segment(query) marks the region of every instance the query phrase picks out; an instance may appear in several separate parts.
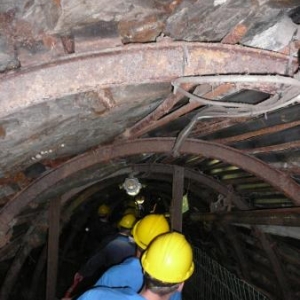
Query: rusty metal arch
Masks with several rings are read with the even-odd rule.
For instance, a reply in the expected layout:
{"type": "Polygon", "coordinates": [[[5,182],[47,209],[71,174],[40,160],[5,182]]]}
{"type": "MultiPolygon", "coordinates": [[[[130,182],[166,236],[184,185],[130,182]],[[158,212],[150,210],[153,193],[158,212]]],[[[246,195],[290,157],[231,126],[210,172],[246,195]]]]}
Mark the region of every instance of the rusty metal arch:
{"type": "MultiPolygon", "coordinates": [[[[18,194],[5,205],[0,212],[0,231],[3,236],[9,229],[8,225],[12,218],[18,213],[27,205],[41,193],[51,188],[61,180],[79,171],[101,162],[105,162],[119,157],[123,157],[143,153],[170,153],[175,143],[175,138],[154,138],[152,139],[142,139],[129,141],[102,147],[88,152],[70,160],[52,171],[39,178],[18,194]]],[[[300,204],[300,186],[288,175],[278,170],[271,167],[262,161],[249,155],[245,154],[238,150],[222,145],[205,141],[191,139],[187,139],[182,146],[180,152],[182,153],[197,155],[219,159],[243,169],[253,174],[269,183],[292,200],[296,206],[300,204]]]]}
{"type": "MultiPolygon", "coordinates": [[[[193,180],[209,187],[215,190],[219,193],[231,198],[231,199],[239,209],[244,210],[249,209],[249,205],[243,201],[240,197],[233,192],[227,187],[219,181],[209,176],[193,170],[189,168],[183,168],[185,169],[184,173],[184,177],[193,180]]],[[[133,169],[140,172],[152,172],[168,174],[173,174],[173,165],[167,164],[157,164],[159,163],[151,164],[137,164],[133,165],[133,169]]]]}
{"type": "MultiPolygon", "coordinates": [[[[62,205],[75,195],[80,193],[86,189],[94,188],[92,187],[97,184],[95,191],[101,190],[104,187],[100,184],[110,178],[117,176],[122,176],[134,172],[159,173],[173,175],[173,166],[175,165],[156,163],[152,164],[148,163],[143,164],[135,164],[121,168],[118,172],[118,174],[113,173],[107,177],[101,179],[73,189],[64,194],[61,198],[61,203],[62,205]]],[[[193,180],[206,186],[211,188],[219,193],[231,198],[232,200],[240,210],[246,210],[250,209],[249,204],[246,203],[237,195],[229,188],[219,181],[207,175],[198,172],[190,168],[185,168],[185,178],[193,180]]],[[[64,218],[68,217],[71,213],[70,206],[67,209],[67,214],[64,218]]],[[[77,207],[81,202],[73,205],[71,206],[77,207]]],[[[107,184],[103,185],[106,186],[107,184]]]]}
{"type": "Polygon", "coordinates": [[[4,117],[28,107],[56,98],[88,91],[99,91],[99,89],[114,85],[124,85],[159,82],[169,82],[179,77],[188,76],[222,74],[269,74],[286,75],[287,66],[291,65],[291,76],[298,66],[295,58],[290,65],[290,58],[286,55],[265,50],[250,48],[238,45],[230,45],[214,43],[171,42],[173,43],[159,43],[132,45],[128,45],[114,49],[108,49],[83,55],[75,55],[49,63],[11,73],[2,77],[0,83],[0,102],[1,108],[0,117],[4,117]]]}

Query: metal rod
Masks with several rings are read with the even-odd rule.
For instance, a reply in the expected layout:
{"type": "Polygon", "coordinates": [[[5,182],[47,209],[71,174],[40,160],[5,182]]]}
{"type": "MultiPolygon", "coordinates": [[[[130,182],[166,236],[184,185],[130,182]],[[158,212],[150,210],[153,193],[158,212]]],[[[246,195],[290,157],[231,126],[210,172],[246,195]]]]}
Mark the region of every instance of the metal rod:
{"type": "MultiPolygon", "coordinates": [[[[75,174],[76,173],[99,163],[126,156],[143,153],[170,153],[176,139],[172,138],[153,138],[151,139],[140,139],[102,147],[85,153],[65,163],[45,174],[19,193],[6,204],[0,211],[0,231],[3,235],[9,231],[9,223],[13,218],[17,214],[27,205],[40,194],[46,191],[63,179],[75,174]]],[[[271,185],[290,199],[296,205],[300,205],[300,186],[291,177],[280,171],[270,166],[266,163],[254,157],[241,152],[241,151],[222,145],[210,142],[199,140],[187,139],[182,146],[180,152],[189,154],[200,155],[221,160],[238,167],[258,177],[271,185]]]]}
{"type": "Polygon", "coordinates": [[[60,206],[60,198],[58,197],[50,200],[49,215],[49,222],[48,245],[47,269],[46,299],[47,300],[52,300],[55,298],[56,288],[57,277],[58,261],[58,254],[59,238],[60,206]]]}

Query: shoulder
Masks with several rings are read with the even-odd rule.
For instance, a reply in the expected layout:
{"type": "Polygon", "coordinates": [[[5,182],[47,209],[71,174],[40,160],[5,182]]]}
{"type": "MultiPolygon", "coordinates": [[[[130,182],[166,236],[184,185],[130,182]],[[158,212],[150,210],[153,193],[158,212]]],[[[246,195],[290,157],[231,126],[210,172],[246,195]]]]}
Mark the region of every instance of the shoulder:
{"type": "Polygon", "coordinates": [[[140,296],[140,295],[133,291],[129,288],[114,288],[101,287],[97,288],[94,288],[89,290],[79,297],[78,300],[87,300],[104,299],[117,300],[121,299],[136,300],[140,300],[144,299],[144,298],[140,296]]]}
{"type": "Polygon", "coordinates": [[[135,257],[130,257],[122,262],[121,264],[113,266],[106,271],[100,278],[95,285],[110,286],[110,287],[114,286],[117,287],[126,286],[130,287],[134,290],[139,290],[143,282],[143,278],[142,269],[139,259],[135,257]]]}
{"type": "Polygon", "coordinates": [[[141,269],[142,268],[141,263],[139,258],[135,257],[130,257],[123,261],[123,263],[121,265],[127,266],[130,265],[128,266],[133,266],[137,267],[141,269]]]}
{"type": "Polygon", "coordinates": [[[135,244],[131,242],[131,241],[128,236],[126,236],[118,234],[115,238],[108,243],[107,246],[110,247],[117,245],[117,246],[121,245],[126,246],[130,246],[135,247],[135,244]]]}
{"type": "Polygon", "coordinates": [[[115,265],[111,267],[106,271],[104,273],[101,277],[100,279],[105,280],[103,279],[111,278],[111,276],[117,275],[118,277],[122,277],[122,275],[127,274],[124,276],[128,276],[127,272],[134,272],[135,270],[142,273],[142,269],[141,264],[138,258],[134,257],[132,257],[125,259],[123,262],[117,265],[115,265]]]}

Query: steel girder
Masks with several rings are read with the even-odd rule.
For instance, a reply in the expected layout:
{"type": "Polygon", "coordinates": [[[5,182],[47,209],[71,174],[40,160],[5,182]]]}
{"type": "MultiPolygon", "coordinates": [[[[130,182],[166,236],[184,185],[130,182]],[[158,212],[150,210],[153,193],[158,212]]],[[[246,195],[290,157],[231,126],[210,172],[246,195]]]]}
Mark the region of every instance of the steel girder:
{"type": "MultiPolygon", "coordinates": [[[[39,178],[9,201],[0,212],[0,234],[3,235],[9,230],[9,222],[27,205],[40,194],[50,189],[61,180],[70,176],[81,170],[88,168],[101,162],[106,162],[118,158],[143,153],[170,153],[175,143],[175,138],[155,138],[151,139],[142,139],[129,141],[102,147],[88,152],[68,161],[55,169],[39,178]]],[[[291,199],[296,205],[300,205],[300,186],[291,177],[280,171],[271,167],[262,161],[249,155],[245,154],[238,150],[222,145],[205,141],[191,139],[187,139],[183,144],[179,153],[185,154],[202,155],[206,157],[215,158],[236,166],[245,170],[264,180],[291,199]]]]}
{"type": "Polygon", "coordinates": [[[269,74],[292,75],[297,68],[297,62],[295,58],[291,64],[288,56],[270,51],[245,47],[238,45],[229,45],[214,43],[171,42],[171,43],[136,44],[80,55],[75,54],[50,63],[40,65],[27,70],[21,70],[2,76],[0,83],[0,103],[1,107],[0,118],[34,105],[53,99],[82,92],[98,90],[113,85],[124,85],[159,82],[169,82],[179,77],[188,76],[223,74],[269,74]]]}
{"type": "MultiPolygon", "coordinates": [[[[195,171],[190,168],[185,168],[184,173],[184,177],[192,180],[202,184],[211,188],[226,197],[230,197],[233,203],[241,210],[249,210],[249,205],[247,204],[237,195],[226,186],[219,181],[207,175],[195,171]]],[[[165,164],[159,164],[157,163],[151,164],[137,164],[133,165],[133,170],[140,172],[151,173],[162,173],[171,175],[173,172],[173,165],[165,164]]]]}

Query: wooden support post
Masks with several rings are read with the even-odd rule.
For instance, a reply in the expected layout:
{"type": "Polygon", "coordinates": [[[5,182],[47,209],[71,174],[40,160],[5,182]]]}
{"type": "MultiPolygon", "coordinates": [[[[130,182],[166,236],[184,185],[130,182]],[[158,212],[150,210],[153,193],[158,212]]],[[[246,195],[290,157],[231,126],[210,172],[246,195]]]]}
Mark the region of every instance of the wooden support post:
{"type": "Polygon", "coordinates": [[[180,232],[182,231],[182,201],[184,189],[184,167],[174,166],[173,175],[173,184],[172,193],[171,214],[171,226],[172,230],[174,230],[180,232]]]}
{"type": "Polygon", "coordinates": [[[60,198],[56,198],[50,201],[49,214],[49,222],[48,245],[47,269],[47,277],[46,296],[46,300],[51,300],[55,299],[56,285],[57,280],[58,258],[59,234],[60,210],[60,198]]]}

